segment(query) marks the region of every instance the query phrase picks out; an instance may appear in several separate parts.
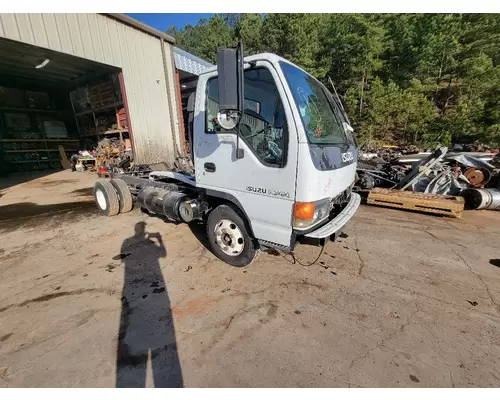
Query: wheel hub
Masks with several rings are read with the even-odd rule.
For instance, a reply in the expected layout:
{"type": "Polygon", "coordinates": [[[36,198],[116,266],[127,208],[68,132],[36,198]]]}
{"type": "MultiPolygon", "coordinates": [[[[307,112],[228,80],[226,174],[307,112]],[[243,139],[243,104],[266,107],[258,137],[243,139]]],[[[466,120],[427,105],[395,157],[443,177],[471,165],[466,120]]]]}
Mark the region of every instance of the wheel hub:
{"type": "Polygon", "coordinates": [[[226,219],[219,221],[215,226],[214,232],[215,238],[217,244],[223,252],[231,256],[237,256],[243,252],[244,246],[244,241],[242,232],[234,222],[226,219]]]}
{"type": "Polygon", "coordinates": [[[222,235],[222,239],[225,244],[229,246],[231,245],[231,236],[229,234],[225,233],[222,235]]]}
{"type": "Polygon", "coordinates": [[[96,194],[97,202],[99,206],[102,210],[105,210],[106,208],[106,200],[103,192],[99,189],[97,189],[96,194]]]}

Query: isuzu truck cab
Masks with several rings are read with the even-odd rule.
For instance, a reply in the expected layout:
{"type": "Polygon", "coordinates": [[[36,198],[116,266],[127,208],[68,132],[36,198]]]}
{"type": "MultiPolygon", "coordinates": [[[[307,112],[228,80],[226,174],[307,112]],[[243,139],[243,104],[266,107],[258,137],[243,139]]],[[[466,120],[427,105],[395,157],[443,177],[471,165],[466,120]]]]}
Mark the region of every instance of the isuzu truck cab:
{"type": "Polygon", "coordinates": [[[355,137],[338,97],[334,97],[319,81],[294,64],[276,55],[265,53],[244,58],[241,44],[235,49],[218,49],[217,66],[199,75],[195,96],[190,100],[191,116],[188,126],[191,148],[190,152],[194,173],[174,171],[153,171],[117,174],[111,181],[97,181],[94,191],[98,208],[105,216],[130,211],[133,201],[149,211],[166,217],[170,220],[189,223],[195,220],[205,220],[209,243],[214,254],[229,264],[240,267],[249,265],[258,250],[272,248],[291,253],[300,238],[328,239],[339,234],[360,205],[360,196],[351,191],[355,181],[358,150],[355,137]]]}

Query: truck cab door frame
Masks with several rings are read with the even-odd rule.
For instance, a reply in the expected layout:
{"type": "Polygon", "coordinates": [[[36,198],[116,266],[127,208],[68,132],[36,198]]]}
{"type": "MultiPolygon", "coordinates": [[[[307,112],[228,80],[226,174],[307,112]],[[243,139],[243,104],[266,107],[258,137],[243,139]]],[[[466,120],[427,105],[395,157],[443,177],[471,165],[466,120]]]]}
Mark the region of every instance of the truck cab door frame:
{"type": "Polygon", "coordinates": [[[200,76],[196,96],[194,127],[194,157],[196,180],[196,185],[231,201],[239,206],[247,217],[254,235],[258,239],[284,246],[291,246],[293,207],[295,198],[298,148],[296,127],[289,99],[276,65],[268,60],[260,60],[252,63],[251,68],[245,68],[245,73],[256,68],[266,68],[272,77],[276,92],[284,112],[284,125],[287,129],[286,153],[286,164],[281,166],[266,165],[246,140],[240,138],[240,146],[244,151],[244,157],[239,160],[236,156],[236,134],[230,131],[206,132],[208,88],[207,84],[210,79],[217,77],[216,71],[200,76]],[[204,168],[206,164],[215,165],[215,171],[208,171],[204,168]]]}

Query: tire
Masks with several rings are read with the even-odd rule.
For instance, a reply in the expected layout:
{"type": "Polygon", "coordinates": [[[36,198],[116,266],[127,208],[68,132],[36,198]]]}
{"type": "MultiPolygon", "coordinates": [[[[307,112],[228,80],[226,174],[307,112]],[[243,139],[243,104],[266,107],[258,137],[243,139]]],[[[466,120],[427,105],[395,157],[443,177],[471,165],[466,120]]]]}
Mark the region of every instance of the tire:
{"type": "Polygon", "coordinates": [[[250,264],[254,259],[256,255],[256,249],[255,240],[250,234],[244,219],[233,207],[224,204],[217,207],[209,214],[207,224],[207,235],[210,246],[214,254],[223,261],[235,267],[244,267],[250,264]]]}
{"type": "Polygon", "coordinates": [[[94,188],[94,196],[97,207],[99,211],[102,215],[109,216],[113,216],[119,214],[119,200],[117,192],[113,186],[110,181],[96,181],[94,188]]]}
{"type": "Polygon", "coordinates": [[[110,181],[113,186],[118,194],[119,204],[119,213],[126,213],[132,210],[133,204],[132,196],[128,187],[124,180],[117,178],[110,181]]]}

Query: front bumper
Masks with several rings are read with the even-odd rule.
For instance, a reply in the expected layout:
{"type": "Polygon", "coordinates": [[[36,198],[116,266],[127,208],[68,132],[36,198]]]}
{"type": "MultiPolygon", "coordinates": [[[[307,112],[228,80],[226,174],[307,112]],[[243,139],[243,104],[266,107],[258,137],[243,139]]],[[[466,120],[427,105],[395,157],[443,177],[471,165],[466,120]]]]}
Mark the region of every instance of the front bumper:
{"type": "Polygon", "coordinates": [[[352,193],[349,201],[345,208],[333,219],[331,221],[317,229],[304,235],[304,236],[319,239],[328,237],[337,232],[350,220],[359,207],[361,200],[360,195],[356,193],[352,193]]]}

